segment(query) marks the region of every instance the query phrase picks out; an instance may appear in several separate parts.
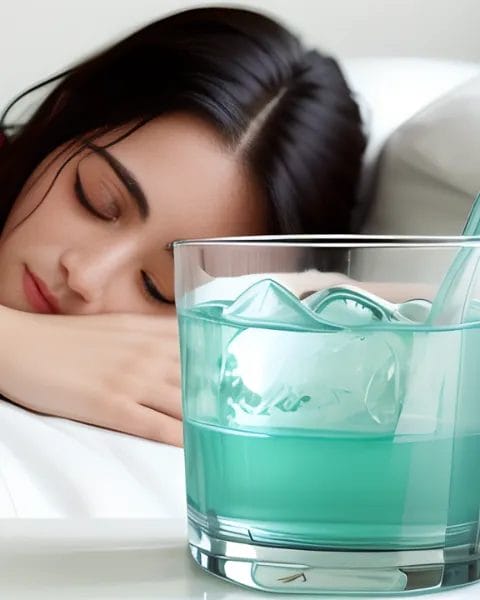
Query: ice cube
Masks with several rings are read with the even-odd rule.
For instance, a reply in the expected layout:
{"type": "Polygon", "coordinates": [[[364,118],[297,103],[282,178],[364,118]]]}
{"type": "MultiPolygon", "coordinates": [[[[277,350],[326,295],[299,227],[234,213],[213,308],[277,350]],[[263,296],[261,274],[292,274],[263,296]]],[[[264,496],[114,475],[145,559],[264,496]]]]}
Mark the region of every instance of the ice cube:
{"type": "Polygon", "coordinates": [[[230,341],[222,374],[222,401],[229,403],[230,426],[273,427],[285,427],[337,432],[379,433],[394,432],[400,413],[403,396],[403,375],[405,344],[394,334],[383,332],[356,333],[352,331],[328,332],[281,331],[251,328],[240,332],[230,341]]]}
{"type": "Polygon", "coordinates": [[[339,326],[325,322],[322,318],[318,317],[293,294],[278,283],[270,279],[265,279],[254,284],[240,295],[231,305],[223,310],[223,317],[230,322],[243,325],[286,327],[290,329],[312,329],[327,331],[338,330],[339,326]]]}
{"type": "Polygon", "coordinates": [[[377,324],[382,322],[397,323],[424,323],[430,312],[431,304],[428,300],[420,299],[412,299],[399,304],[392,303],[374,294],[352,285],[337,285],[319,291],[306,298],[303,302],[309,309],[326,321],[345,326],[356,326],[377,324]]]}
{"type": "Polygon", "coordinates": [[[333,323],[349,326],[355,326],[376,323],[385,319],[385,312],[371,303],[362,295],[361,291],[354,291],[346,290],[343,288],[330,288],[321,290],[306,298],[303,302],[310,310],[324,319],[333,323]]]}

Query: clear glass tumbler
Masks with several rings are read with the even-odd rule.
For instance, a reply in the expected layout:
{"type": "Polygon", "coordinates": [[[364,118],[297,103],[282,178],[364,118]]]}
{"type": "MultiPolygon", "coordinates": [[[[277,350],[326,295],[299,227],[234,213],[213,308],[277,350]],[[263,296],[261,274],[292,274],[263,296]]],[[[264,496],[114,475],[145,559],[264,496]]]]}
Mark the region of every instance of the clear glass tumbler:
{"type": "Polygon", "coordinates": [[[480,254],[480,238],[329,236],[278,236],[181,241],[174,244],[177,313],[180,331],[185,455],[190,547],[194,560],[211,573],[254,589],[290,593],[401,594],[462,585],[479,579],[480,433],[480,277],[476,277],[480,254]]]}

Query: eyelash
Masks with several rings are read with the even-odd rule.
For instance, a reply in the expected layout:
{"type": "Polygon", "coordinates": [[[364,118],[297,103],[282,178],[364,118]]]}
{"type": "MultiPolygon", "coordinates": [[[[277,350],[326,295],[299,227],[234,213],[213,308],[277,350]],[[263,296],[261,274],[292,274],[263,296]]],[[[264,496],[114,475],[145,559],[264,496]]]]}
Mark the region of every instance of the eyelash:
{"type": "Polygon", "coordinates": [[[153,299],[154,301],[159,302],[163,304],[172,304],[172,302],[168,301],[157,289],[153,283],[150,277],[143,271],[141,271],[142,282],[144,289],[148,295],[149,299],[153,299]]]}
{"type": "Polygon", "coordinates": [[[92,214],[97,217],[104,221],[111,222],[115,222],[119,217],[113,218],[105,215],[96,210],[89,200],[86,195],[80,180],[78,169],[77,169],[75,177],[74,188],[75,193],[78,200],[80,204],[92,214]]]}
{"type": "MultiPolygon", "coordinates": [[[[85,193],[77,169],[75,177],[74,188],[75,194],[80,204],[92,215],[105,221],[114,222],[117,220],[103,215],[96,210],[88,199],[85,193]]],[[[157,302],[171,304],[157,289],[148,274],[141,270],[142,286],[149,300],[153,300],[157,302]]]]}

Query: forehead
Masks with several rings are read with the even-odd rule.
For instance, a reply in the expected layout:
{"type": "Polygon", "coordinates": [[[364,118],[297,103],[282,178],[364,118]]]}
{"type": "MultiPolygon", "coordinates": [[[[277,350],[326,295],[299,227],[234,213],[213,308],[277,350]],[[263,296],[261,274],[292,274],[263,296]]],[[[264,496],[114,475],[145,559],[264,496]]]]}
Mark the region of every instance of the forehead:
{"type": "MultiPolygon", "coordinates": [[[[110,152],[130,170],[141,186],[150,206],[151,220],[170,226],[172,239],[233,235],[252,235],[265,232],[265,203],[247,170],[236,156],[228,150],[216,130],[208,123],[190,114],[176,113],[156,118],[109,148],[110,152]]],[[[110,140],[107,136],[96,141],[102,145],[110,140]]],[[[122,135],[117,131],[108,135],[114,139],[122,135]]]]}

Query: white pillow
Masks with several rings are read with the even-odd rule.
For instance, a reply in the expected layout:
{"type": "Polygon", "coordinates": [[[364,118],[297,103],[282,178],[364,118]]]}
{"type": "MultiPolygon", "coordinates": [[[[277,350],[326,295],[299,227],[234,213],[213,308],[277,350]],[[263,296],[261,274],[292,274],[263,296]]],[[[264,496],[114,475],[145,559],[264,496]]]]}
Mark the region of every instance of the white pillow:
{"type": "MultiPolygon", "coordinates": [[[[353,221],[356,232],[364,221],[373,201],[377,171],[377,158],[385,142],[393,132],[417,113],[480,73],[480,65],[474,63],[433,59],[407,58],[390,58],[362,58],[345,60],[342,64],[345,75],[359,102],[369,138],[365,158],[365,165],[361,184],[359,205],[353,221]]],[[[388,199],[391,195],[391,179],[395,177],[393,169],[382,162],[381,171],[383,186],[378,202],[385,205],[385,211],[391,211],[388,199]]],[[[387,216],[370,223],[367,228],[368,233],[413,233],[408,226],[402,230],[389,228],[391,222],[387,216]]],[[[402,191],[403,179],[412,175],[402,173],[402,179],[396,178],[399,187],[402,191]]],[[[388,147],[397,142],[388,140],[388,147]]]]}
{"type": "Polygon", "coordinates": [[[430,104],[407,121],[389,138],[380,159],[373,206],[364,230],[367,233],[432,235],[461,235],[463,226],[475,196],[480,188],[480,76],[477,75],[430,104]]]}

